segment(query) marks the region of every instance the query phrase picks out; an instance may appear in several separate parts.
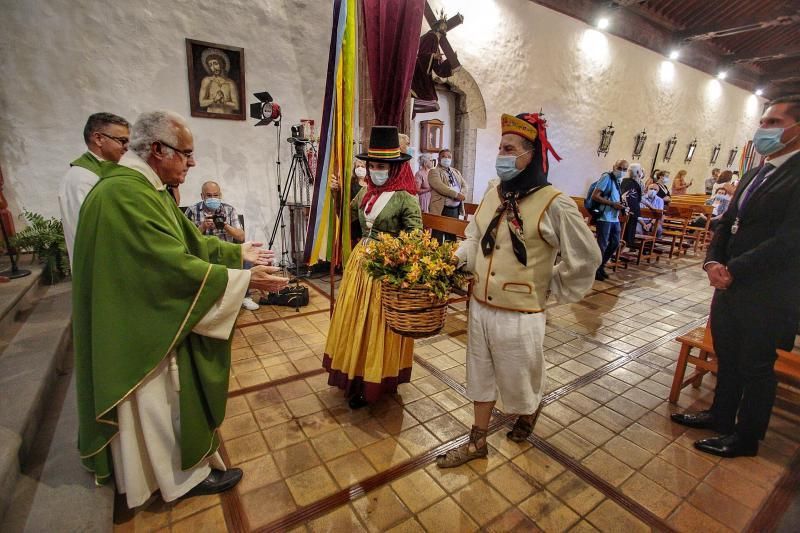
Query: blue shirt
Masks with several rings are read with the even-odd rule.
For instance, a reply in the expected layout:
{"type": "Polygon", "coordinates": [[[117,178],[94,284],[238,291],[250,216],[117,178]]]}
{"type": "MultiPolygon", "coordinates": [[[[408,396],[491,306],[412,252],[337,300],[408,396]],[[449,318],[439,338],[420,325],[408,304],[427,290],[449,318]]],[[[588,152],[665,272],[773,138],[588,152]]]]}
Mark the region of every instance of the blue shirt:
{"type": "MultiPolygon", "coordinates": [[[[598,182],[595,189],[600,191],[603,198],[612,202],[617,203],[621,201],[619,184],[610,174],[606,173],[602,177],[598,182]]],[[[618,222],[619,210],[609,205],[602,204],[600,216],[598,218],[599,221],[610,222],[618,222]]]]}

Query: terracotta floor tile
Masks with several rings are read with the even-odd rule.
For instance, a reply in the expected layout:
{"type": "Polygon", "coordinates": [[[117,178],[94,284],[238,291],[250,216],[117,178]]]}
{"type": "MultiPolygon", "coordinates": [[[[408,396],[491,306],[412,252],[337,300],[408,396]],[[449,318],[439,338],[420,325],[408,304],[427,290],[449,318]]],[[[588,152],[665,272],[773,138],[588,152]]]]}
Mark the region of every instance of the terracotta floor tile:
{"type": "Polygon", "coordinates": [[[623,393],[622,396],[648,409],[653,409],[664,401],[665,398],[657,397],[643,390],[636,386],[623,393]]]}
{"type": "Polygon", "coordinates": [[[768,489],[759,486],[746,479],[729,469],[718,466],[713,468],[704,481],[719,491],[724,493],[738,501],[751,509],[757,510],[761,505],[769,493],[768,489]]]}
{"type": "Polygon", "coordinates": [[[698,480],[677,467],[668,463],[656,455],[645,467],[641,469],[641,473],[657,483],[663,486],[672,493],[684,498],[690,494],[693,489],[697,486],[698,480]]]}
{"type": "Polygon", "coordinates": [[[324,466],[317,466],[290,477],[286,478],[285,482],[295,501],[298,506],[302,506],[309,505],[330,495],[338,490],[338,486],[328,473],[324,466]]]}
{"type": "Polygon", "coordinates": [[[343,428],[335,431],[328,432],[311,439],[312,444],[320,458],[325,462],[335,458],[349,453],[356,450],[356,447],[348,438],[343,428]]]}
{"type": "Polygon", "coordinates": [[[424,398],[414,402],[413,402],[405,406],[405,409],[415,418],[419,421],[422,422],[428,421],[445,413],[445,410],[440,405],[430,398],[424,398]]]}
{"type": "Polygon", "coordinates": [[[346,488],[371,476],[378,473],[369,462],[359,451],[354,451],[331,461],[327,463],[327,466],[340,488],[346,488]]]}
{"type": "Polygon", "coordinates": [[[484,525],[509,508],[511,505],[509,501],[484,481],[479,479],[471,483],[457,492],[453,494],[453,498],[460,507],[467,512],[478,525],[484,525]]]}
{"type": "Polygon", "coordinates": [[[567,426],[573,422],[579,419],[582,415],[576,411],[558,402],[554,402],[544,407],[540,412],[563,426],[567,426]]]}
{"type": "MultiPolygon", "coordinates": [[[[481,476],[478,470],[482,467],[489,471],[487,459],[478,459],[457,467],[443,469],[434,464],[426,467],[425,471],[449,493],[454,492],[481,476]]],[[[492,457],[492,451],[490,447],[489,456],[492,457]]],[[[499,453],[495,452],[495,455],[502,457],[499,453]]]]}
{"type": "Polygon", "coordinates": [[[178,500],[164,505],[171,507],[169,511],[169,518],[172,523],[176,522],[192,515],[202,510],[221,505],[220,494],[214,495],[198,496],[191,498],[178,500]]]}
{"type": "Polygon", "coordinates": [[[341,428],[340,424],[326,409],[319,412],[299,418],[297,421],[307,437],[312,438],[333,430],[341,428]]]}
{"type": "Polygon", "coordinates": [[[247,434],[252,433],[259,430],[259,427],[250,411],[242,414],[234,416],[226,416],[226,417],[220,429],[220,433],[224,441],[225,440],[229,440],[239,436],[243,436],[247,434]]]}
{"type": "Polygon", "coordinates": [[[404,405],[425,397],[425,394],[412,383],[403,383],[398,386],[398,391],[394,398],[399,404],[404,405]]]}
{"type": "Polygon", "coordinates": [[[579,460],[585,457],[598,447],[569,429],[565,429],[548,438],[547,442],[574,459],[579,460]]]}
{"type": "Polygon", "coordinates": [[[260,362],[257,358],[253,357],[253,358],[242,360],[244,361],[234,362],[231,366],[232,373],[235,375],[239,375],[257,370],[262,369],[262,366],[260,362]]]}
{"type": "Polygon", "coordinates": [[[287,401],[286,404],[289,409],[295,417],[299,418],[311,414],[322,411],[325,407],[315,395],[309,393],[309,395],[287,401]]]}
{"type": "Polygon", "coordinates": [[[621,436],[631,441],[646,450],[652,453],[658,453],[670,444],[670,440],[647,428],[637,423],[635,423],[630,426],[621,432],[621,436]]]}
{"type": "Polygon", "coordinates": [[[546,531],[550,531],[557,532],[566,531],[573,525],[579,521],[580,517],[547,490],[542,490],[519,504],[519,509],[534,521],[538,527],[546,531]]]}
{"type": "Polygon", "coordinates": [[[478,526],[469,516],[453,499],[448,497],[418,514],[417,518],[426,530],[431,532],[442,533],[472,531],[477,530],[478,526]]]}
{"type": "MultiPolygon", "coordinates": [[[[393,404],[390,409],[374,416],[374,420],[376,420],[388,434],[397,435],[403,431],[419,424],[419,421],[406,409],[410,406],[403,407],[393,404]]],[[[432,401],[427,398],[419,401],[432,401]]]]}
{"type": "Polygon", "coordinates": [[[720,465],[724,468],[728,469],[755,484],[763,488],[771,489],[779,478],[775,473],[764,468],[759,468],[760,465],[752,458],[748,457],[740,457],[732,460],[726,460],[720,465]]]}
{"type": "Polygon", "coordinates": [[[630,388],[632,386],[621,380],[615,378],[609,375],[606,375],[601,377],[594,381],[594,383],[603,387],[617,394],[621,394],[630,388]]]}
{"type": "Polygon", "coordinates": [[[401,523],[410,518],[411,514],[390,486],[384,486],[363,496],[352,503],[353,507],[371,532],[381,532],[401,523]]]}
{"type": "Polygon", "coordinates": [[[282,403],[282,399],[276,388],[272,387],[270,387],[243,395],[252,410],[257,410],[278,403],[282,403]]]}
{"type": "Polygon", "coordinates": [[[593,511],[585,519],[602,532],[623,532],[627,533],[642,532],[650,532],[652,529],[614,502],[610,500],[605,500],[593,511]]]}
{"type": "Polygon", "coordinates": [[[588,441],[599,446],[613,437],[614,433],[595,421],[589,418],[582,418],[569,426],[569,429],[576,434],[588,441]]]}
{"type": "Polygon", "coordinates": [[[450,414],[446,414],[428,421],[424,424],[427,429],[437,437],[440,441],[445,442],[453,439],[468,432],[468,428],[450,414]]]}
{"type": "Polygon", "coordinates": [[[320,462],[310,443],[306,441],[296,445],[276,451],[272,455],[277,466],[284,478],[289,477],[320,464],[320,462]]]}
{"type": "Polygon", "coordinates": [[[547,485],[547,490],[564,502],[580,515],[584,515],[588,513],[602,501],[605,497],[600,492],[586,482],[570,471],[566,471],[556,478],[547,485]]]}
{"type": "Polygon", "coordinates": [[[231,361],[242,361],[253,358],[257,355],[252,348],[248,346],[237,348],[231,350],[231,361]]]}
{"type": "Polygon", "coordinates": [[[615,433],[619,433],[632,424],[632,420],[605,406],[601,406],[601,407],[589,414],[589,418],[599,423],[608,429],[615,433]]]}
{"type": "Polygon", "coordinates": [[[440,440],[423,426],[418,425],[400,433],[396,438],[399,443],[408,451],[411,456],[418,456],[434,448],[440,444],[440,440]]]}
{"type": "Polygon", "coordinates": [[[602,404],[616,397],[616,394],[603,387],[597,385],[593,383],[590,383],[579,389],[579,392],[589,399],[602,404]]]}
{"type": "Polygon", "coordinates": [[[441,406],[444,410],[449,412],[459,408],[470,403],[468,399],[454,391],[449,389],[447,389],[431,396],[432,399],[441,406]]]}
{"type": "Polygon", "coordinates": [[[267,430],[275,426],[291,421],[293,417],[286,406],[282,403],[276,404],[254,411],[254,417],[257,423],[262,430],[267,430]]]}
{"type": "Polygon", "coordinates": [[[505,497],[515,504],[527,498],[535,488],[511,463],[506,463],[488,473],[486,477],[487,481],[505,497]]]}
{"type": "Polygon", "coordinates": [[[243,475],[242,479],[236,488],[240,495],[255,489],[260,488],[275,482],[281,479],[281,475],[271,455],[264,455],[255,459],[243,463],[238,466],[243,470],[243,475]]]}
{"type": "Polygon", "coordinates": [[[563,426],[540,412],[539,417],[534,428],[534,435],[543,438],[547,438],[552,435],[563,429],[563,426]]]}
{"type": "Polygon", "coordinates": [[[701,483],[690,496],[687,501],[698,509],[702,509],[707,514],[721,523],[736,531],[743,531],[749,522],[755,514],[754,510],[748,507],[729,496],[715,489],[711,486],[705,483],[701,483]]]}
{"type": "Polygon", "coordinates": [[[255,371],[243,373],[236,376],[238,382],[241,388],[245,388],[262,384],[268,382],[270,379],[265,370],[261,369],[255,371]]]}
{"type": "Polygon", "coordinates": [[[622,492],[660,518],[666,519],[669,515],[682,501],[679,497],[665,489],[660,485],[639,473],[636,473],[624,483],[621,488],[622,492]]]}
{"type": "Polygon", "coordinates": [[[702,532],[706,533],[727,532],[733,531],[695,507],[688,503],[683,503],[673,514],[668,521],[671,526],[680,531],[702,532]]]}
{"type": "Polygon", "coordinates": [[[225,448],[230,459],[232,465],[237,465],[250,459],[266,454],[268,450],[267,446],[261,434],[257,432],[241,437],[225,441],[225,448]]]}
{"type": "Polygon", "coordinates": [[[306,440],[307,439],[296,420],[290,420],[289,422],[273,426],[263,431],[263,437],[271,451],[279,450],[306,440]]]}
{"type": "Polygon", "coordinates": [[[297,508],[288,487],[282,480],[263,487],[243,494],[240,498],[247,520],[251,528],[259,528],[292,512],[297,508]],[[268,506],[265,502],[269,502],[268,506]]]}
{"type": "Polygon", "coordinates": [[[219,531],[224,531],[226,527],[224,516],[221,505],[218,505],[206,510],[190,516],[182,520],[172,523],[171,529],[177,533],[213,533],[219,531]]]}
{"type": "Polygon", "coordinates": [[[369,420],[360,424],[348,426],[345,426],[344,429],[350,439],[358,448],[362,448],[368,445],[383,439],[389,435],[380,423],[374,420],[369,420]]]}
{"type": "Polygon", "coordinates": [[[387,531],[387,533],[425,533],[425,530],[419,522],[415,518],[411,518],[406,520],[395,526],[387,531]]]}
{"type": "Polygon", "coordinates": [[[714,466],[713,462],[702,457],[699,452],[685,448],[675,443],[672,443],[659,453],[659,456],[669,463],[682,469],[697,479],[703,479],[714,466]]]}
{"type": "Polygon", "coordinates": [[[509,459],[511,459],[531,448],[531,444],[529,442],[525,441],[518,443],[511,440],[506,436],[507,429],[504,428],[499,431],[493,433],[488,436],[487,442],[504,456],[509,459]]]}
{"type": "Polygon", "coordinates": [[[535,531],[538,529],[534,522],[517,508],[511,508],[499,516],[490,523],[485,526],[483,529],[489,533],[525,533],[535,531]]]}
{"type": "Polygon", "coordinates": [[[356,514],[349,505],[344,505],[325,515],[311,521],[307,524],[308,530],[313,533],[333,533],[346,532],[351,533],[366,532],[367,530],[359,520],[356,514]]]}
{"type": "Polygon", "coordinates": [[[648,412],[648,410],[640,405],[621,396],[619,396],[606,403],[606,406],[620,414],[633,420],[637,420],[648,412]]]}
{"type": "Polygon", "coordinates": [[[564,471],[564,467],[559,463],[552,459],[536,448],[532,448],[513,459],[513,463],[539,483],[545,485],[564,471]]]}
{"type": "Polygon", "coordinates": [[[631,467],[638,470],[646,464],[653,458],[653,454],[626,439],[622,437],[616,436],[603,445],[603,448],[612,455],[631,467]]]}
{"type": "Polygon", "coordinates": [[[688,429],[684,426],[682,426],[673,422],[668,418],[654,412],[649,412],[640,418],[637,422],[641,425],[671,440],[675,439],[684,433],[688,429]]]}
{"type": "Polygon", "coordinates": [[[393,437],[388,437],[361,449],[362,452],[378,471],[382,471],[392,466],[394,466],[410,458],[410,456],[400,444],[393,437]]]}
{"type": "Polygon", "coordinates": [[[421,511],[446,496],[445,492],[425,470],[418,470],[391,483],[393,489],[407,507],[414,513],[421,511]]]}
{"type": "Polygon", "coordinates": [[[615,486],[619,486],[629,477],[633,474],[633,470],[629,467],[603,450],[597,450],[582,461],[584,465],[607,482],[615,486]]]}
{"type": "Polygon", "coordinates": [[[244,413],[251,412],[245,396],[237,396],[235,397],[229,397],[227,401],[226,410],[226,419],[229,417],[233,417],[244,413]]]}

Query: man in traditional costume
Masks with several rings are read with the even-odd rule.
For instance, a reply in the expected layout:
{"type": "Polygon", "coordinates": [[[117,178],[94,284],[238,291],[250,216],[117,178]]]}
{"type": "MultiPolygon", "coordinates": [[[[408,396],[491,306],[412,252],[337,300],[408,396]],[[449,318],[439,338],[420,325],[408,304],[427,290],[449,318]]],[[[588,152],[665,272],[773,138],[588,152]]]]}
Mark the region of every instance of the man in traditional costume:
{"type": "Polygon", "coordinates": [[[99,179],[101,162],[105,161],[118,162],[127,151],[129,139],[129,123],[123,118],[110,113],[102,112],[92,114],[86,122],[83,133],[84,140],[88,150],[70,164],[70,168],[62,179],[59,187],[58,198],[68,255],[71,263],[73,262],[73,249],[79,214],[83,201],[99,179]]]}
{"type": "Polygon", "coordinates": [[[580,214],[574,201],[548,183],[548,151],[559,158],[547,140],[544,120],[538,114],[502,115],[502,137],[496,167],[500,182],[496,187],[488,190],[466,230],[466,237],[456,253],[475,278],[469,314],[467,350],[467,396],[474,402],[475,420],[468,443],[437,458],[437,464],[443,468],[454,467],[474,459],[488,456],[486,436],[492,410],[499,396],[504,412],[519,415],[513,429],[506,436],[517,442],[527,439],[532,432],[534,417],[545,389],[545,364],[543,350],[546,317],[544,311],[548,295],[553,294],[561,304],[580,300],[590,288],[601,257],[591,232],[580,214]]]}
{"type": "Polygon", "coordinates": [[[329,330],[322,366],[329,372],[328,384],[344,390],[349,399],[350,408],[358,409],[376,401],[385,393],[396,393],[398,384],[410,382],[413,357],[413,339],[401,336],[391,331],[386,322],[381,302],[381,282],[371,277],[363,268],[365,243],[384,232],[396,236],[401,232],[422,228],[421,217],[414,179],[408,167],[409,155],[401,152],[397,128],[390,126],[374,126],[371,132],[368,152],[355,156],[368,164],[367,184],[350,203],[352,220],[358,222],[363,239],[352,252],[345,268],[329,330]]]}
{"type": "Polygon", "coordinates": [[[239,469],[226,470],[217,452],[219,444],[218,429],[225,415],[229,376],[231,332],[247,287],[278,291],[287,281],[270,275],[272,252],[262,251],[259,243],[234,244],[200,234],[192,222],[182,214],[165,188],[182,184],[193,163],[193,136],[180,115],[159,111],[142,114],[132,128],[131,150],[117,164],[102,164],[101,179],[85,199],[76,234],[73,279],[73,325],[79,420],[79,448],[84,465],[95,474],[98,484],[107,481],[113,472],[118,492],[126,494],[129,508],[144,504],[157,489],[166,502],[182,496],[221,492],[235,485],[243,475],[239,469]],[[259,265],[250,270],[241,270],[243,259],[259,265]]]}

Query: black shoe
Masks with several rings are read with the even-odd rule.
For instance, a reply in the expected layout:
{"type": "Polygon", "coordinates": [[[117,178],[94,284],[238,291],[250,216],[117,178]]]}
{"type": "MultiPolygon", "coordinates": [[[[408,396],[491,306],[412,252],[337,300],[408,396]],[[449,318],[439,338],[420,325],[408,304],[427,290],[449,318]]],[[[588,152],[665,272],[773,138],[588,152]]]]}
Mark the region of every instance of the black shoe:
{"type": "Polygon", "coordinates": [[[695,413],[673,413],[670,418],[673,421],[677,423],[688,427],[700,429],[712,429],[714,426],[713,416],[709,410],[706,410],[695,413]]]}
{"type": "Polygon", "coordinates": [[[348,404],[350,408],[356,410],[364,407],[369,405],[367,401],[363,395],[359,394],[350,398],[348,404]]]}
{"type": "Polygon", "coordinates": [[[185,498],[202,495],[207,495],[220,493],[228,490],[234,487],[241,480],[243,473],[241,469],[237,468],[231,468],[225,471],[213,469],[206,479],[201,482],[183,496],[185,498]]]}
{"type": "Polygon", "coordinates": [[[695,448],[706,453],[729,458],[744,456],[756,456],[758,452],[758,440],[746,440],[736,433],[732,434],[698,440],[694,444],[695,448]]]}
{"type": "Polygon", "coordinates": [[[603,270],[598,270],[595,276],[595,280],[599,281],[603,281],[607,279],[609,277],[607,273],[603,270]]]}

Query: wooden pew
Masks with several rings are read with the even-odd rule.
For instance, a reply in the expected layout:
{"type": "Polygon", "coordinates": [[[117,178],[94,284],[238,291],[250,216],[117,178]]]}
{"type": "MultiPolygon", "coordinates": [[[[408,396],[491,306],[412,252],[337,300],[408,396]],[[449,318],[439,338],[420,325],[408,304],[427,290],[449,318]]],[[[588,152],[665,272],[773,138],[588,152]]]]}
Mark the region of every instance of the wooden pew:
{"type": "Polygon", "coordinates": [[[464,203],[465,215],[468,217],[475,214],[477,210],[478,206],[478,204],[470,203],[465,203],[467,202],[464,203]]]}
{"type": "MultiPolygon", "coordinates": [[[[677,337],[676,341],[681,342],[681,348],[676,366],[669,397],[670,403],[677,403],[681,390],[690,384],[695,388],[699,387],[705,374],[717,372],[717,362],[714,351],[713,340],[709,323],[704,327],[698,327],[684,335],[677,337]],[[690,376],[686,377],[687,364],[692,364],[696,369],[690,376]],[[697,355],[692,354],[693,349],[699,350],[697,355]]],[[[779,349],[777,353],[777,359],[774,367],[776,375],[780,381],[794,385],[800,384],[800,353],[784,351],[779,349]]]]}
{"type": "Polygon", "coordinates": [[[639,218],[646,218],[652,220],[652,227],[649,232],[640,234],[637,226],[636,241],[631,248],[636,248],[636,254],[634,255],[629,252],[623,253],[623,257],[631,260],[635,260],[636,264],[640,264],[641,260],[645,258],[649,264],[654,255],[657,262],[660,257],[655,252],[655,246],[657,239],[658,230],[661,225],[663,214],[663,210],[641,207],[639,218]]]}

